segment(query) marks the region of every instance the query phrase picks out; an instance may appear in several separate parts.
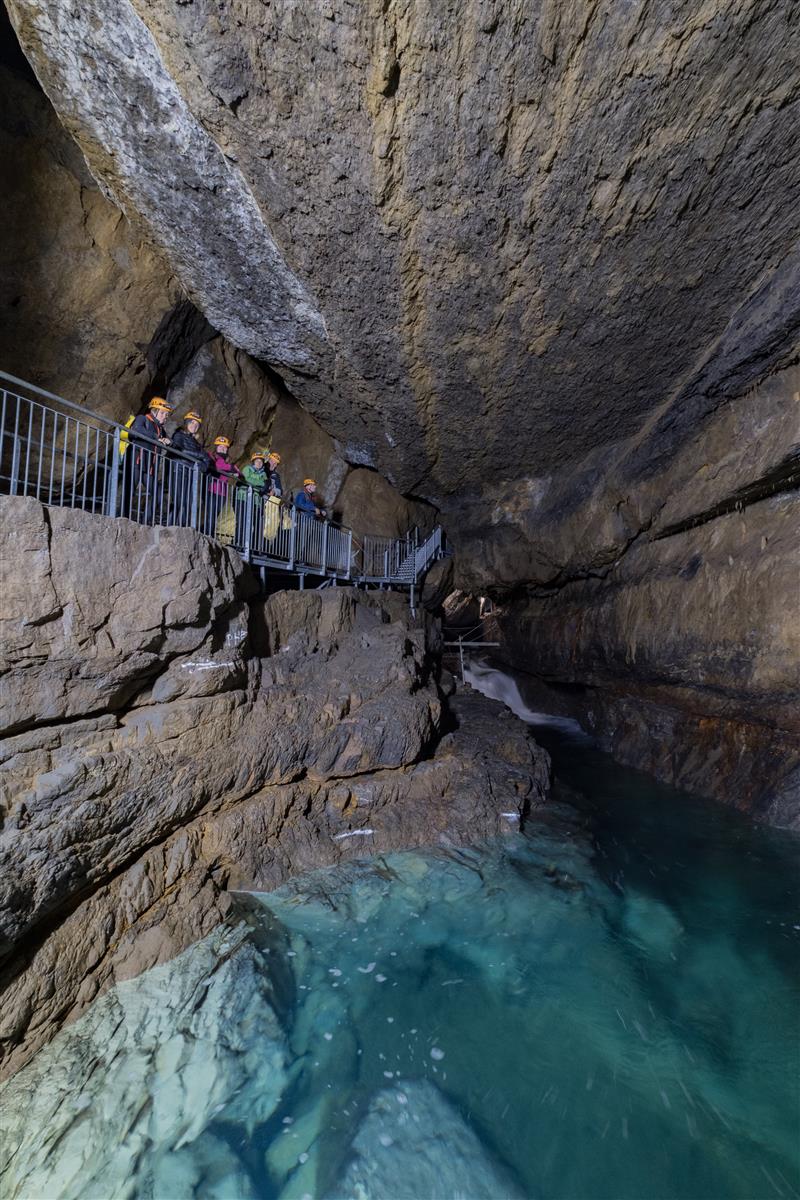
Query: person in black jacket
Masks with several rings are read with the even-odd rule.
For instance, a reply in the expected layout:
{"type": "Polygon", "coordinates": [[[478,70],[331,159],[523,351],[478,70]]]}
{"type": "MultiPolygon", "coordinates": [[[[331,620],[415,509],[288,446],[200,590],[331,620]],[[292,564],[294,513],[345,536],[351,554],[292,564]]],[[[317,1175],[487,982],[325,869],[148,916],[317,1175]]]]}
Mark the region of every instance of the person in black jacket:
{"type": "Polygon", "coordinates": [[[171,444],[164,427],[166,419],[172,411],[172,406],[160,397],[153,397],[149,403],[148,412],[137,416],[130,427],[129,438],[134,447],[133,455],[126,455],[125,463],[129,476],[127,490],[130,494],[130,514],[133,519],[149,524],[158,522],[167,514],[160,512],[163,507],[160,503],[164,468],[162,447],[166,448],[171,444]]]}
{"type": "Polygon", "coordinates": [[[283,494],[282,483],[277,468],[281,461],[281,458],[277,451],[270,450],[267,460],[267,468],[270,478],[269,494],[273,497],[281,498],[283,494]]]}
{"type": "MultiPolygon", "coordinates": [[[[192,460],[192,464],[197,463],[201,475],[206,476],[211,469],[211,459],[201,445],[199,439],[199,433],[202,422],[202,416],[193,410],[185,413],[182,426],[174,431],[171,441],[172,449],[180,451],[183,456],[192,460]]],[[[188,524],[191,518],[194,481],[194,468],[182,458],[174,462],[171,481],[173,523],[181,525],[188,524]]]]}

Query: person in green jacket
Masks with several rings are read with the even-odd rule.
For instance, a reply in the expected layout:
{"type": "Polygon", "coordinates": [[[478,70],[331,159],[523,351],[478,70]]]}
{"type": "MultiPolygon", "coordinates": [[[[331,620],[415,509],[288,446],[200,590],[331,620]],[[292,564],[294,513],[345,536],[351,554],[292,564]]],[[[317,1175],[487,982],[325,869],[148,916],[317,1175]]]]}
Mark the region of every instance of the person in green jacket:
{"type": "Polygon", "coordinates": [[[269,492],[270,484],[270,475],[266,468],[266,456],[264,451],[255,451],[251,456],[251,463],[243,468],[242,474],[244,480],[258,495],[265,496],[269,492]]]}

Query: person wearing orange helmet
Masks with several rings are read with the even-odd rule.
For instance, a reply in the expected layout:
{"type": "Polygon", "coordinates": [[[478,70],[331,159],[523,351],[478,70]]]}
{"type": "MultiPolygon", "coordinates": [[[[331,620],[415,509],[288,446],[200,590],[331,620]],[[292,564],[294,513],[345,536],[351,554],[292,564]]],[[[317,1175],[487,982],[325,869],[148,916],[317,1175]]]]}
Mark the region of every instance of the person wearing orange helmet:
{"type": "Polygon", "coordinates": [[[281,456],[276,450],[270,450],[268,454],[267,463],[267,468],[270,478],[269,495],[280,499],[283,494],[282,483],[277,469],[281,461],[281,456]]]}
{"type": "Polygon", "coordinates": [[[201,446],[199,434],[203,419],[201,415],[193,410],[191,410],[184,415],[182,425],[173,433],[171,441],[172,447],[193,460],[200,462],[202,467],[206,470],[210,469],[210,459],[201,446]]]}
{"type": "Polygon", "coordinates": [[[317,503],[316,490],[316,481],[312,478],[304,478],[303,490],[297,493],[295,499],[295,507],[301,512],[322,517],[328,516],[326,510],[317,503]]]}
{"type": "Polygon", "coordinates": [[[164,469],[163,456],[156,453],[171,444],[165,430],[165,421],[174,408],[163,397],[155,396],[149,401],[148,412],[136,416],[129,429],[129,439],[137,448],[131,464],[129,455],[124,461],[126,475],[130,472],[128,480],[123,479],[123,491],[129,495],[128,510],[132,518],[147,523],[164,523],[169,517],[161,501],[164,469]]]}
{"type": "Polygon", "coordinates": [[[219,436],[214,440],[211,461],[216,477],[212,480],[210,489],[213,494],[225,498],[228,493],[229,485],[236,480],[241,478],[242,474],[237,465],[229,460],[230,440],[224,436],[219,436]]]}
{"type": "Polygon", "coordinates": [[[250,463],[243,468],[242,475],[243,480],[259,495],[266,496],[269,491],[269,474],[266,468],[266,452],[262,450],[256,450],[251,454],[250,463]]]}
{"type": "Polygon", "coordinates": [[[199,433],[203,417],[193,409],[184,414],[182,425],[174,431],[171,441],[171,451],[180,451],[180,458],[176,457],[172,465],[171,491],[174,523],[181,525],[190,523],[192,509],[195,463],[204,477],[211,471],[211,459],[200,443],[199,433]]]}
{"type": "Polygon", "coordinates": [[[173,410],[173,406],[161,397],[155,396],[149,402],[147,413],[141,414],[135,418],[130,428],[129,435],[132,441],[142,441],[165,446],[170,446],[170,439],[166,436],[165,423],[167,418],[173,410]]]}

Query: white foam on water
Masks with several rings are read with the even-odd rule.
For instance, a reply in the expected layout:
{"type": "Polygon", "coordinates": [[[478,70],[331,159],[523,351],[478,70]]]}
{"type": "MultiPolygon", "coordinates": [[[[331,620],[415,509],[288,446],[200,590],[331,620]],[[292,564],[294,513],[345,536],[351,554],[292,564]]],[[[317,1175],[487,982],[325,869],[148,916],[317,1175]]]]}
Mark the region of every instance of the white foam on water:
{"type": "Polygon", "coordinates": [[[476,690],[490,698],[501,701],[517,716],[526,723],[533,725],[548,726],[585,739],[589,738],[578,721],[570,718],[534,711],[525,702],[514,679],[503,672],[480,663],[471,663],[465,670],[465,680],[476,690]]]}

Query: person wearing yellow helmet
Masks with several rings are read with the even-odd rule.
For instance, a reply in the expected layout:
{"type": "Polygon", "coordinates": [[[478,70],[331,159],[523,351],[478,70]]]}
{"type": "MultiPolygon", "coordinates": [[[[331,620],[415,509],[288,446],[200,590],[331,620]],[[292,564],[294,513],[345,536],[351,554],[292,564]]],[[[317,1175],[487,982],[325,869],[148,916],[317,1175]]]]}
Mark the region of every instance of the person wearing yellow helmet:
{"type": "Polygon", "coordinates": [[[210,458],[203,449],[200,442],[199,433],[203,418],[200,414],[192,409],[184,415],[182,425],[172,434],[172,447],[193,460],[198,462],[204,472],[209,471],[211,464],[210,458]]]}
{"type": "Polygon", "coordinates": [[[277,468],[281,461],[281,456],[276,450],[270,450],[268,454],[267,463],[267,468],[270,476],[269,489],[270,496],[280,499],[283,494],[282,483],[277,468]]]}
{"type": "Polygon", "coordinates": [[[173,410],[173,406],[161,397],[155,396],[150,400],[147,413],[141,414],[135,418],[130,428],[130,438],[134,441],[143,441],[166,446],[170,445],[170,440],[166,435],[164,426],[167,418],[173,410]]]}
{"type": "Polygon", "coordinates": [[[242,476],[238,466],[229,459],[230,440],[225,436],[217,436],[213,444],[212,464],[216,477],[211,483],[210,490],[216,496],[223,498],[227,496],[229,485],[242,476]]]}
{"type": "Polygon", "coordinates": [[[199,433],[203,417],[193,409],[184,414],[182,424],[172,435],[171,450],[180,451],[180,457],[171,465],[173,477],[170,481],[170,488],[172,496],[174,522],[181,525],[188,524],[192,510],[193,480],[195,463],[204,477],[211,471],[211,459],[201,445],[199,433]]]}
{"type": "Polygon", "coordinates": [[[304,479],[303,490],[297,493],[295,499],[295,508],[300,512],[323,517],[327,516],[327,511],[317,503],[316,490],[316,481],[311,477],[304,479]]]}
{"type": "Polygon", "coordinates": [[[147,412],[138,415],[133,421],[129,430],[129,441],[137,447],[131,463],[129,455],[123,462],[123,476],[122,485],[126,508],[132,518],[148,524],[163,522],[169,518],[161,502],[163,477],[165,469],[159,449],[168,447],[171,443],[164,428],[166,420],[173,408],[164,398],[155,395],[149,402],[147,412]]]}
{"type": "Polygon", "coordinates": [[[269,489],[269,474],[266,468],[266,452],[262,450],[256,450],[251,455],[250,463],[243,468],[242,475],[244,481],[259,495],[266,495],[269,489]]]}

